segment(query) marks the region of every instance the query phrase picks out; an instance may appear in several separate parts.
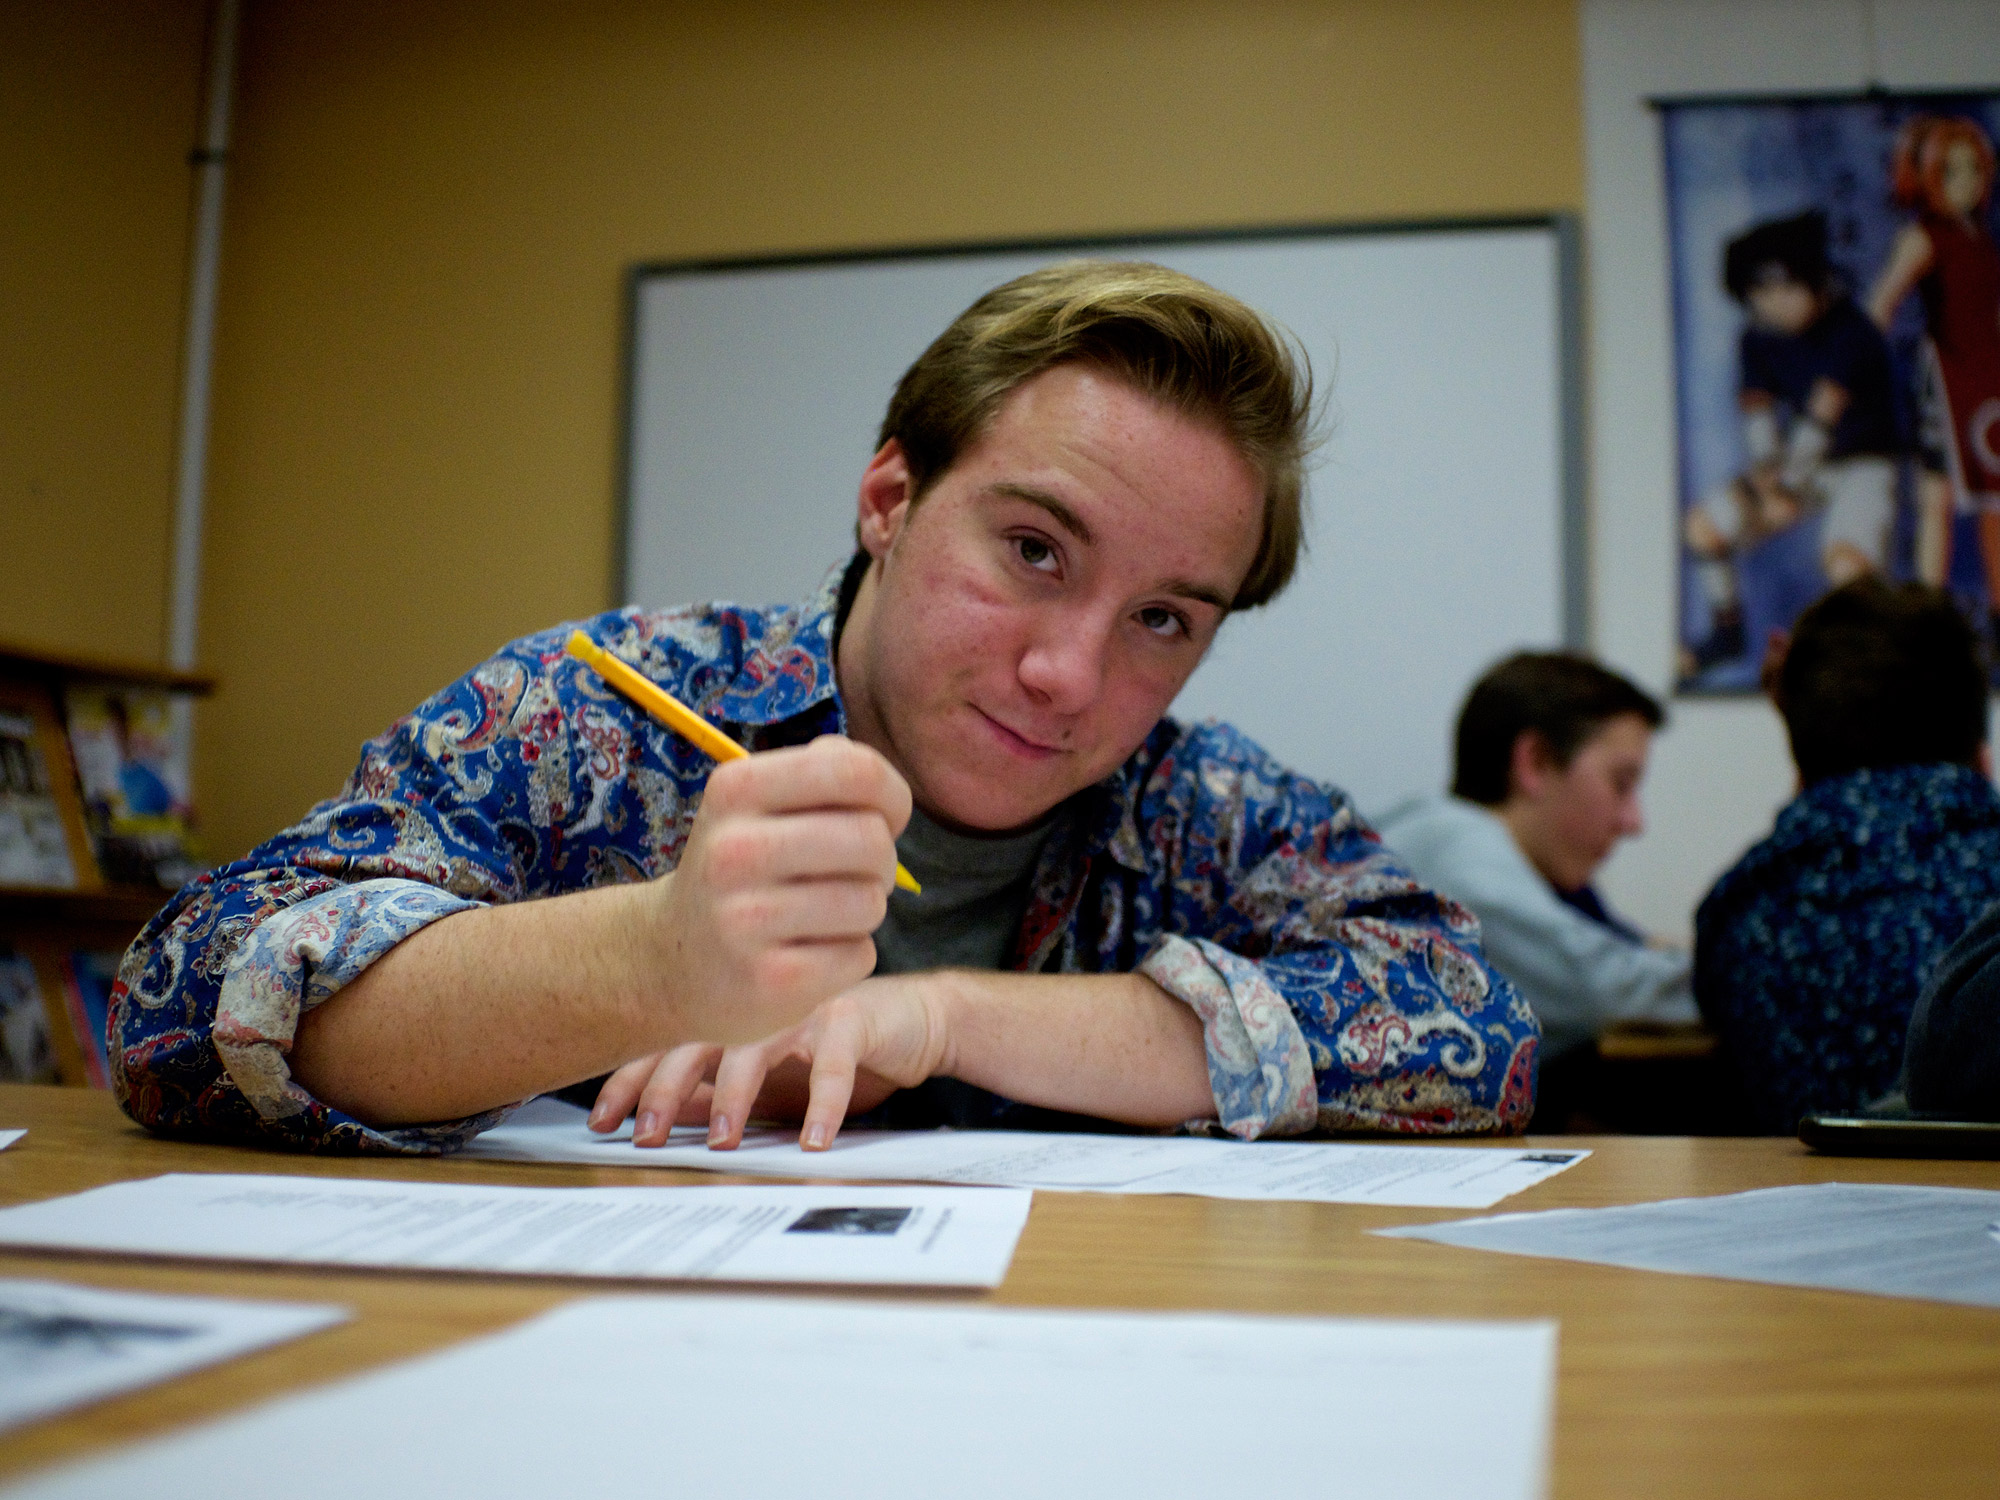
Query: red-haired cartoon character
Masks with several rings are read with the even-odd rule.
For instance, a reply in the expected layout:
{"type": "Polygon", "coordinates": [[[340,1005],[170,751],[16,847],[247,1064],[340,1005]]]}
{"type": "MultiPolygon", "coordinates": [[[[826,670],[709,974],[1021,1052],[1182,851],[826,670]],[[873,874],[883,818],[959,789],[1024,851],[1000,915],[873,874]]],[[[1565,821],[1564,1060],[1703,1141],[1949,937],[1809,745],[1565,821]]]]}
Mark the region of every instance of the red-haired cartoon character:
{"type": "Polygon", "coordinates": [[[1896,142],[1893,192],[1897,203],[1915,211],[1915,220],[1900,232],[1869,302],[1873,317],[1885,330],[1911,289],[1920,291],[1928,334],[1922,522],[1918,550],[1918,571],[1928,581],[1943,582],[1949,563],[1951,511],[1976,511],[1990,608],[2000,623],[2000,250],[1985,222],[1995,177],[1995,148],[1981,127],[1969,119],[1924,116],[1908,121],[1896,142]]]}

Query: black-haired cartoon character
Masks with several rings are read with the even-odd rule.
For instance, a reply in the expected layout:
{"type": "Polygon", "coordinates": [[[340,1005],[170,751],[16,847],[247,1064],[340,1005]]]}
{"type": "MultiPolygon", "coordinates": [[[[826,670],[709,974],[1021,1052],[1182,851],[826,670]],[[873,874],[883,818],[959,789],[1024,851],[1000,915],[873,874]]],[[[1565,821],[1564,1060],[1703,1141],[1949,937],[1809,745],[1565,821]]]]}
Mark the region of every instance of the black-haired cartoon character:
{"type": "Polygon", "coordinates": [[[1739,343],[1739,409],[1748,467],[1688,509],[1684,531],[1716,620],[1716,632],[1696,656],[1700,663],[1762,650],[1769,630],[1788,626],[1795,611],[1746,608],[1744,567],[1759,544],[1817,514],[1821,520],[1816,591],[1886,567],[1894,505],[1898,445],[1888,345],[1880,330],[1847,294],[1828,260],[1826,216],[1816,210],[1756,225],[1726,245],[1723,282],[1748,315],[1739,343]]]}

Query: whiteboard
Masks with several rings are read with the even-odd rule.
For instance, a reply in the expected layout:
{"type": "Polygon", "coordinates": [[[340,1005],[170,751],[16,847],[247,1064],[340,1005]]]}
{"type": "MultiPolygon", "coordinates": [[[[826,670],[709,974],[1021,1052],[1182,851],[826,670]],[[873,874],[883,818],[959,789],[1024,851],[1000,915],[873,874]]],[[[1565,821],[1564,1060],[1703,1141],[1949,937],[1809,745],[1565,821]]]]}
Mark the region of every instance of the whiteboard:
{"type": "Polygon", "coordinates": [[[1173,708],[1180,718],[1219,717],[1237,725],[1292,767],[1349,791],[1368,812],[1449,781],[1451,726],[1467,686],[1492,661],[1513,649],[1581,643],[1583,596],[1573,227],[1554,220],[993,248],[804,260],[640,266],[631,278],[623,576],[626,601],[653,607],[715,598],[757,603],[801,599],[833,562],[851,554],[857,485],[896,379],[962,308],[1001,280],[1073,254],[1158,260],[1233,293],[1290,329],[1303,343],[1327,402],[1328,439],[1309,478],[1309,552],[1290,589],[1271,605],[1233,617],[1173,708]]]}

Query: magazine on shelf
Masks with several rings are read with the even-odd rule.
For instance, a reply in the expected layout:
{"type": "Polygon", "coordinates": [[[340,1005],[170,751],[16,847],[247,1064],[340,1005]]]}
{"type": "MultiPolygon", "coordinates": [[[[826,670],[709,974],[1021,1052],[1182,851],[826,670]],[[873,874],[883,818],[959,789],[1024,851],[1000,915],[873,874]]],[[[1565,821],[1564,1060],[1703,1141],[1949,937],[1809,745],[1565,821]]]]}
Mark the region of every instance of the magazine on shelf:
{"type": "Polygon", "coordinates": [[[34,712],[27,704],[0,699],[0,886],[75,889],[79,882],[66,837],[61,808],[34,712]]]}
{"type": "Polygon", "coordinates": [[[86,820],[96,857],[107,879],[117,884],[176,888],[201,871],[193,852],[191,803],[189,798],[187,715],[173,694],[157,689],[89,685],[71,686],[64,695],[69,737],[81,787],[86,820]]]}

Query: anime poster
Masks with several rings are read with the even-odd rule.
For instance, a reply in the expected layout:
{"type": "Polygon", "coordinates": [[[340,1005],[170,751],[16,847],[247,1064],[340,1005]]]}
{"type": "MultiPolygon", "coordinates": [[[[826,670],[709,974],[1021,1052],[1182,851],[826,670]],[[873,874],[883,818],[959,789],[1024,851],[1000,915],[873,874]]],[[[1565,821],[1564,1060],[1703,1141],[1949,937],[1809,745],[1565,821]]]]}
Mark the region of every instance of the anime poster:
{"type": "Polygon", "coordinates": [[[1662,104],[1677,373],[1680,529],[1679,685],[1684,692],[1754,691],[1767,642],[1827,589],[1867,571],[1948,587],[1990,647],[2000,638],[2000,249],[1995,246],[1995,142],[2000,139],[2000,93],[1676,101],[1662,104]]]}

